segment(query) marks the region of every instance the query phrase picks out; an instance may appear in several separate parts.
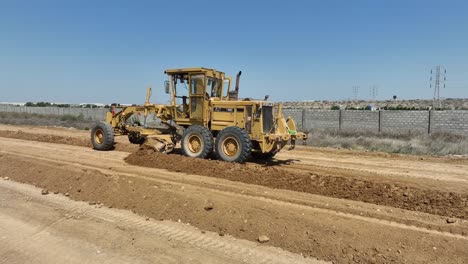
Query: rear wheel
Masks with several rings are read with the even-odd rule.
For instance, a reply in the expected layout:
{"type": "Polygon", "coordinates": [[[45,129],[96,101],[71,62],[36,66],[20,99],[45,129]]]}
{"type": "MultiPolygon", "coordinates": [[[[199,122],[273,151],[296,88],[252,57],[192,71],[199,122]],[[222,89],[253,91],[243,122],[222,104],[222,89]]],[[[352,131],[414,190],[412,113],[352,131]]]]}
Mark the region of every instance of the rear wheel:
{"type": "Polygon", "coordinates": [[[249,157],[251,153],[252,145],[251,141],[247,133],[242,129],[238,127],[227,127],[220,131],[216,139],[215,149],[218,158],[225,161],[232,162],[242,163],[246,161],[249,157]]]}
{"type": "Polygon", "coordinates": [[[112,128],[109,123],[101,122],[97,122],[93,127],[91,131],[91,141],[94,149],[98,150],[105,151],[113,149],[114,145],[114,133],[112,128]]]}
{"type": "Polygon", "coordinates": [[[182,136],[181,145],[184,154],[189,157],[200,158],[205,158],[212,153],[213,149],[213,137],[209,129],[205,127],[198,125],[194,125],[187,128],[182,136]]]}

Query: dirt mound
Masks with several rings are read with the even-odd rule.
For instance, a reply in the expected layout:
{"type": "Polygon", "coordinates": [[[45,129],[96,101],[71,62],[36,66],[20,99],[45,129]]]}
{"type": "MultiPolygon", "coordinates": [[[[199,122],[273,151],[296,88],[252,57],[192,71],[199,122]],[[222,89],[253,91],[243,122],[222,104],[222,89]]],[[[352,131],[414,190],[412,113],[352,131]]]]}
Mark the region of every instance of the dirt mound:
{"type": "MultiPolygon", "coordinates": [[[[22,131],[18,131],[0,130],[0,137],[12,138],[26,140],[36,141],[41,142],[62,144],[93,148],[91,142],[89,138],[73,137],[54,135],[40,134],[30,133],[22,131]]],[[[115,150],[129,152],[135,151],[140,147],[132,144],[119,143],[114,144],[115,150]]]]}
{"type": "Polygon", "coordinates": [[[236,164],[213,160],[194,159],[175,154],[168,155],[155,152],[151,149],[142,147],[136,152],[129,155],[126,160],[129,164],[147,167],[166,169],[170,171],[194,174],[265,186],[278,189],[283,189],[327,196],[337,198],[348,199],[381,205],[445,216],[456,217],[468,220],[468,195],[464,194],[410,187],[390,182],[386,183],[348,177],[321,175],[310,172],[292,172],[278,168],[254,164],[236,164]]]}

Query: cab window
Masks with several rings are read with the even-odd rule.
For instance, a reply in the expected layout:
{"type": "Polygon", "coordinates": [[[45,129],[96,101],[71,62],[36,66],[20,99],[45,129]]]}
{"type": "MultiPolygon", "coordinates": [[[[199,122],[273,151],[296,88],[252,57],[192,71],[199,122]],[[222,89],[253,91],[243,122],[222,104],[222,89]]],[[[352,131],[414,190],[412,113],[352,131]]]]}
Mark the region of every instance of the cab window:
{"type": "Polygon", "coordinates": [[[211,91],[211,97],[221,97],[221,80],[212,78],[207,78],[207,92],[210,91],[211,91]]]}
{"type": "Polygon", "coordinates": [[[203,95],[204,93],[204,75],[200,74],[201,75],[192,75],[191,78],[190,88],[191,90],[191,94],[198,95],[203,95]]]}

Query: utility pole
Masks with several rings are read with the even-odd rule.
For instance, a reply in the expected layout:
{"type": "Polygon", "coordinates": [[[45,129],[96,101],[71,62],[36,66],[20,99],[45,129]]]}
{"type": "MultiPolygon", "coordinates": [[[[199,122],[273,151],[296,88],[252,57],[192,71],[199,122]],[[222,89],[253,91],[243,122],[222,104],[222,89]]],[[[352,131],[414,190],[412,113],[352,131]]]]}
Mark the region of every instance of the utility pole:
{"type": "Polygon", "coordinates": [[[375,101],[378,95],[378,86],[374,85],[371,85],[369,88],[369,90],[370,96],[373,101],[375,101]]]}
{"type": "Polygon", "coordinates": [[[352,89],[353,93],[353,97],[356,102],[358,97],[359,92],[359,88],[361,87],[358,86],[353,86],[352,89]]]}
{"type": "Polygon", "coordinates": [[[436,109],[436,105],[439,109],[442,107],[440,97],[440,89],[441,87],[445,88],[446,74],[447,71],[446,68],[440,65],[438,65],[431,69],[430,86],[430,88],[434,88],[433,101],[432,107],[436,109]]]}

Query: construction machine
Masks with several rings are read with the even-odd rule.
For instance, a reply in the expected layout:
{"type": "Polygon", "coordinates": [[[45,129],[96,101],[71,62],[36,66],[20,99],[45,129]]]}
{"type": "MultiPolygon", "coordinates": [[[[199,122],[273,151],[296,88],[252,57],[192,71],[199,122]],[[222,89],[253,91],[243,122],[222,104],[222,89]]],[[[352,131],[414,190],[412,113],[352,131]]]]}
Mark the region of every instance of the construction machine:
{"type": "Polygon", "coordinates": [[[170,94],[171,103],[166,105],[150,103],[151,88],[148,88],[145,104],[125,107],[118,111],[111,111],[107,113],[105,122],[96,123],[91,130],[91,140],[95,150],[113,150],[115,136],[127,135],[131,143],[148,145],[160,152],[168,153],[173,151],[175,147],[179,142],[183,153],[188,157],[201,158],[207,158],[214,152],[221,161],[244,163],[251,155],[255,157],[271,158],[290,142],[289,150],[293,149],[297,140],[307,140],[307,135],[298,131],[295,122],[291,117],[285,118],[282,112],[282,105],[267,101],[267,97],[263,100],[243,99],[239,98],[239,85],[241,72],[237,73],[235,87],[231,89],[232,78],[217,70],[205,68],[186,68],[182,69],[169,69],[164,72],[168,78],[164,83],[165,92],[170,94]],[[158,126],[150,126],[147,121],[149,117],[159,120],[162,125],[158,126]],[[129,122],[134,115],[142,116],[143,122],[129,122]]]}

